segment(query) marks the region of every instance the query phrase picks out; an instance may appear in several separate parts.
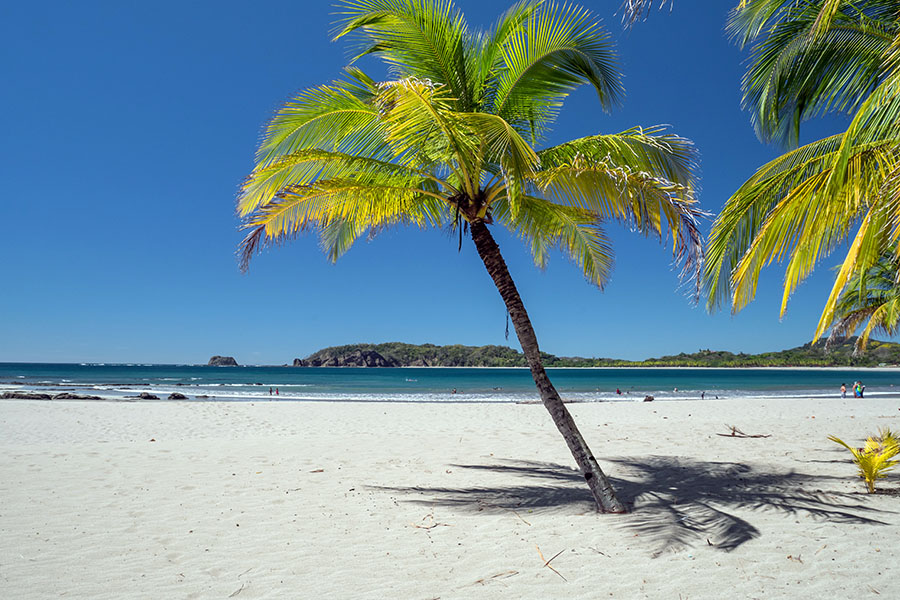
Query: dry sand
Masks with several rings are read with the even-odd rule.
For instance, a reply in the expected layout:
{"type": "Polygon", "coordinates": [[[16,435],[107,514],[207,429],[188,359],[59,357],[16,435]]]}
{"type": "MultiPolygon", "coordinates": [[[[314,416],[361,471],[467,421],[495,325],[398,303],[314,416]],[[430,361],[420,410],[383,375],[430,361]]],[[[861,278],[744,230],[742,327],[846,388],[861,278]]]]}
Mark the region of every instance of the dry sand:
{"type": "MultiPolygon", "coordinates": [[[[830,433],[854,442],[884,425],[900,431],[898,401],[849,399],[581,404],[570,406],[584,434],[633,513],[615,516],[596,515],[563,442],[540,405],[355,403],[0,402],[0,596],[7,598],[394,598],[405,599],[534,598],[900,598],[900,495],[866,495],[845,450],[825,439],[830,433]],[[726,423],[769,438],[720,438],[726,423]]],[[[900,473],[881,482],[884,490],[900,489],[900,473]]]]}

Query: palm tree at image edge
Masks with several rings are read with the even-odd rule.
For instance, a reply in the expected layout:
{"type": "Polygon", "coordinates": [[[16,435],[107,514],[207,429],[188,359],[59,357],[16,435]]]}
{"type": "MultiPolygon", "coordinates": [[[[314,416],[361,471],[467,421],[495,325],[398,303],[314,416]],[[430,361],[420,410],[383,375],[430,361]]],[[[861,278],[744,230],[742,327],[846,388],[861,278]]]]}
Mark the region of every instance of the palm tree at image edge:
{"type": "Polygon", "coordinates": [[[544,369],[535,332],[489,226],[500,224],[525,241],[538,267],[545,267],[549,252],[556,248],[571,258],[589,281],[603,288],[613,266],[612,250],[602,226],[604,220],[618,220],[640,232],[661,237],[668,227],[675,259],[683,265],[682,276],[698,277],[702,256],[698,219],[702,215],[694,198],[696,161],[691,142],[657,128],[581,138],[536,152],[534,148],[556,116],[565,97],[580,84],[592,85],[604,109],[613,106],[622,94],[613,48],[606,34],[583,7],[542,2],[521,2],[509,9],[489,32],[472,32],[452,2],[363,0],[340,2],[338,38],[349,36],[358,42],[359,56],[375,55],[387,64],[390,80],[379,83],[352,65],[343,79],[301,92],[286,104],[269,123],[257,154],[256,166],[246,180],[238,200],[238,211],[248,232],[240,247],[242,269],[260,248],[314,231],[330,260],[336,260],[358,239],[397,225],[445,228],[460,235],[468,229],[479,255],[505,303],[543,403],[566,442],[601,512],[625,511],[544,369]]]}

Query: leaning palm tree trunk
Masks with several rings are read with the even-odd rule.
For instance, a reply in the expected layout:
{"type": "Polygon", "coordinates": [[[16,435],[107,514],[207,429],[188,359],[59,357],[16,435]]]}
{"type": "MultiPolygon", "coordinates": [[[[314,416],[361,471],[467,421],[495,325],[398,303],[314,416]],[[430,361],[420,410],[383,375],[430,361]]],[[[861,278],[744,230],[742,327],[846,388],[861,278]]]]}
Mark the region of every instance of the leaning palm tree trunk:
{"type": "Polygon", "coordinates": [[[604,474],[578,429],[572,417],[546,373],[541,360],[537,339],[526,310],[496,242],[483,221],[478,220],[471,223],[472,239],[485,266],[505,303],[543,403],[566,442],[576,462],[591,491],[599,511],[611,513],[623,513],[626,509],[617,498],[608,478],[604,474]]]}

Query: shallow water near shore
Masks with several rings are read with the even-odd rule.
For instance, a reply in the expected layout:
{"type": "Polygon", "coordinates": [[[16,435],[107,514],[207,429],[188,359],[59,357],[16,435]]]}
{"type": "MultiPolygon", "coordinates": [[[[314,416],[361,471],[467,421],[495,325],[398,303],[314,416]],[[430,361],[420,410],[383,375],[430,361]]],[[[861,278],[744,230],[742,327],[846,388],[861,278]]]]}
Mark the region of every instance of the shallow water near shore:
{"type": "MultiPolygon", "coordinates": [[[[110,400],[126,400],[145,391],[164,398],[175,391],[198,401],[394,401],[417,402],[518,402],[538,400],[529,370],[506,368],[306,368],[280,367],[219,367],[180,365],[0,363],[0,391],[33,390],[53,395],[65,391],[95,395],[110,400]]],[[[587,402],[610,401],[641,401],[649,394],[657,400],[736,398],[756,398],[839,397],[840,384],[863,380],[866,397],[900,397],[900,369],[768,369],[605,368],[601,369],[547,369],[564,400],[587,402]]]]}

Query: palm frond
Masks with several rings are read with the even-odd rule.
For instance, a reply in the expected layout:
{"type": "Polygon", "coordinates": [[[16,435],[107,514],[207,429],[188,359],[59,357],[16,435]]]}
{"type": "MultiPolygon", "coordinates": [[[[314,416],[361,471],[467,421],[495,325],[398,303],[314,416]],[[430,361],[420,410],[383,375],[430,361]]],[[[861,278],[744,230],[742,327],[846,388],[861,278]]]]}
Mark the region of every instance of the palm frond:
{"type": "Polygon", "coordinates": [[[623,0],[619,10],[621,11],[623,24],[627,27],[631,27],[636,23],[645,19],[655,3],[661,9],[668,4],[671,6],[674,5],[674,0],[623,0]]]}
{"type": "Polygon", "coordinates": [[[754,298],[760,270],[771,263],[790,257],[786,275],[782,311],[786,308],[787,299],[797,286],[811,271],[819,260],[849,236],[869,207],[870,202],[879,195],[884,175],[895,160],[891,141],[880,141],[854,147],[854,154],[847,164],[854,173],[847,185],[835,192],[831,191],[834,169],[842,148],[843,136],[833,136],[790,152],[765,165],[730,198],[714,223],[708,242],[708,255],[703,278],[708,308],[714,309],[727,298],[731,299],[733,310],[738,311],[754,298]]]}
{"type": "Polygon", "coordinates": [[[601,220],[592,212],[572,207],[562,206],[532,195],[524,195],[517,200],[518,207],[514,213],[506,196],[501,197],[492,204],[492,217],[514,234],[518,235],[529,244],[535,264],[542,269],[546,267],[550,250],[557,249],[569,257],[582,272],[587,280],[603,289],[611,274],[614,263],[612,247],[601,225],[601,220]]]}
{"type": "Polygon", "coordinates": [[[502,70],[502,50],[512,37],[516,36],[545,0],[521,0],[509,8],[498,20],[494,27],[489,32],[480,32],[475,39],[475,61],[473,94],[475,98],[476,109],[480,111],[488,110],[496,90],[498,73],[502,70]]]}
{"type": "Polygon", "coordinates": [[[744,106],[751,111],[751,119],[761,140],[796,145],[801,121],[832,111],[853,113],[872,91],[884,73],[884,55],[898,29],[896,22],[874,19],[851,3],[829,4],[831,0],[788,4],[764,2],[750,3],[747,9],[733,12],[730,27],[732,32],[754,40],[748,69],[744,77],[744,106]],[[760,22],[766,23],[763,40],[755,41],[760,34],[760,22]]]}
{"type": "Polygon", "coordinates": [[[378,90],[370,84],[361,71],[351,70],[348,79],[302,91],[280,109],[268,124],[257,152],[257,166],[264,166],[281,156],[301,149],[318,148],[344,152],[350,154],[365,154],[375,157],[385,157],[382,128],[374,101],[378,90]]]}
{"type": "Polygon", "coordinates": [[[576,5],[558,4],[548,1],[532,12],[521,26],[510,31],[502,45],[502,60],[496,68],[496,84],[488,111],[498,115],[518,127],[538,132],[554,118],[563,100],[577,87],[583,84],[590,84],[595,88],[602,106],[609,107],[617,102],[622,93],[612,42],[609,36],[592,17],[590,12],[576,5]]]}
{"type": "Polygon", "coordinates": [[[593,145],[596,152],[590,151],[591,143],[575,143],[568,148],[557,147],[552,154],[547,155],[549,166],[542,161],[542,169],[534,178],[535,185],[548,197],[565,206],[572,206],[595,213],[601,219],[616,219],[629,224],[644,234],[653,234],[662,238],[665,224],[672,236],[672,249],[677,263],[684,265],[680,276],[694,278],[699,283],[699,273],[703,260],[703,253],[699,222],[705,215],[697,205],[691,185],[693,176],[687,175],[685,184],[671,181],[662,175],[679,171],[669,163],[658,164],[660,148],[642,144],[622,144],[624,138],[611,137],[593,145]],[[618,149],[620,153],[598,151],[604,147],[618,149]],[[634,153],[635,148],[647,150],[646,154],[634,153]]]}
{"type": "Polygon", "coordinates": [[[352,34],[362,41],[360,56],[370,54],[378,56],[391,66],[397,79],[412,77],[424,80],[429,79],[446,87],[456,103],[456,110],[471,110],[475,107],[470,72],[474,58],[471,54],[472,45],[466,22],[462,14],[450,0],[345,0],[338,3],[340,23],[335,39],[352,34]]]}
{"type": "Polygon", "coordinates": [[[333,231],[321,241],[334,260],[363,232],[399,224],[413,224],[421,227],[441,225],[446,217],[446,208],[443,196],[418,187],[421,182],[401,175],[393,177],[393,181],[366,181],[362,178],[321,180],[309,184],[292,186],[282,191],[273,199],[259,207],[245,219],[243,228],[250,230],[239,248],[241,267],[245,271],[254,253],[269,245],[281,243],[313,228],[327,232],[336,222],[348,225],[336,238],[333,231]]]}
{"type": "Polygon", "coordinates": [[[458,119],[479,137],[484,161],[481,167],[490,170],[490,163],[499,165],[506,196],[509,200],[511,210],[516,213],[518,200],[524,192],[527,183],[534,175],[540,164],[538,156],[528,142],[507,122],[501,117],[487,113],[476,112],[457,115],[458,119]]]}
{"type": "Polygon", "coordinates": [[[446,89],[429,81],[408,78],[381,84],[381,92],[377,100],[385,133],[385,138],[397,155],[406,155],[415,157],[418,164],[428,168],[439,164],[452,172],[455,185],[470,196],[475,196],[480,178],[477,173],[478,139],[475,133],[466,127],[458,112],[454,111],[446,89]]]}
{"type": "Polygon", "coordinates": [[[306,185],[316,180],[325,180],[363,173],[370,182],[378,175],[391,176],[401,175],[430,182],[445,189],[454,189],[448,183],[432,175],[427,171],[413,168],[396,163],[363,156],[356,156],[313,148],[286,154],[265,166],[255,169],[245,181],[237,203],[239,216],[244,217],[283,190],[293,187],[306,185]]]}
{"type": "Polygon", "coordinates": [[[691,189],[696,189],[698,176],[698,157],[696,149],[690,140],[665,131],[661,125],[647,128],[634,127],[620,133],[590,136],[570,141],[538,152],[541,163],[544,168],[573,164],[578,159],[585,158],[594,162],[604,162],[616,166],[627,166],[633,170],[645,172],[691,189]]]}

